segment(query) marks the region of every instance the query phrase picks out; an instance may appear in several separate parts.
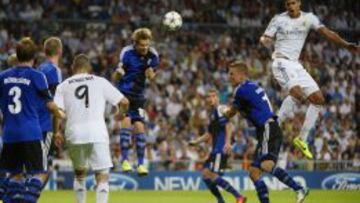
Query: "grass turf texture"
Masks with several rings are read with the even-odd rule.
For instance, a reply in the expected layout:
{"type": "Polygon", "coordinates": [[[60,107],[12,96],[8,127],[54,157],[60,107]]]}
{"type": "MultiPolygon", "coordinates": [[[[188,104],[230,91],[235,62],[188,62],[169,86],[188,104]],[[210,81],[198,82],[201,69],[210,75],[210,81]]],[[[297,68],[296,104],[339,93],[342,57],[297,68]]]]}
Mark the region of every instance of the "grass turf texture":
{"type": "MultiPolygon", "coordinates": [[[[216,203],[215,199],[206,191],[165,191],[167,192],[159,191],[119,191],[115,192],[111,192],[110,195],[109,203],[216,203]]],[[[360,191],[335,191],[315,190],[311,190],[309,196],[303,203],[306,203],[359,203],[360,198],[360,191]]],[[[70,203],[75,202],[75,194],[71,191],[46,191],[42,193],[39,203],[70,203]]],[[[295,203],[295,193],[289,190],[284,191],[270,191],[270,201],[273,203],[295,203]]],[[[242,194],[246,195],[248,199],[247,203],[258,203],[255,191],[243,191],[242,194]]],[[[87,203],[95,203],[95,192],[87,192],[87,203]]],[[[234,203],[235,201],[233,197],[223,192],[223,194],[227,203],[234,203]]]]}

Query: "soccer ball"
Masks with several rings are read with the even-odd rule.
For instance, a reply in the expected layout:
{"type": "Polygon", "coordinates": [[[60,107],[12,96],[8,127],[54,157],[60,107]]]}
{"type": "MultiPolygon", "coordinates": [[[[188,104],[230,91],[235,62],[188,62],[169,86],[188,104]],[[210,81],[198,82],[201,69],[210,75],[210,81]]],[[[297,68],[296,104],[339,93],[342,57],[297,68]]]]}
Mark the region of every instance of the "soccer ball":
{"type": "Polygon", "coordinates": [[[180,14],[178,12],[174,11],[169,11],[171,12],[168,12],[164,15],[163,24],[168,30],[173,31],[179,29],[182,25],[182,18],[180,14]]]}

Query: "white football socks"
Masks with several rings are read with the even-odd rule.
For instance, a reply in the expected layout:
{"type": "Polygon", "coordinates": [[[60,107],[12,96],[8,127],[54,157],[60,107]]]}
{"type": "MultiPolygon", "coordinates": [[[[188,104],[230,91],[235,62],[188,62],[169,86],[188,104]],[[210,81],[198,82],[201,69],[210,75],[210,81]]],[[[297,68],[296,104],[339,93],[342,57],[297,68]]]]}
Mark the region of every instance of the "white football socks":
{"type": "Polygon", "coordinates": [[[290,117],[294,116],[294,111],[296,104],[295,100],[291,97],[293,96],[288,95],[284,100],[282,103],[282,104],[278,113],[278,120],[279,124],[282,124],[283,121],[290,117]]]}
{"type": "Polygon", "coordinates": [[[304,122],[302,128],[300,132],[300,138],[304,141],[306,142],[310,131],[315,125],[318,118],[321,110],[321,106],[319,105],[310,104],[307,110],[304,122]]]}
{"type": "Polygon", "coordinates": [[[108,202],[109,190],[109,186],[108,182],[102,182],[98,184],[96,191],[96,203],[106,203],[108,202]]]}
{"type": "Polygon", "coordinates": [[[84,179],[83,179],[79,181],[79,180],[75,178],[74,181],[74,190],[76,194],[77,203],[86,203],[86,183],[84,179]]]}

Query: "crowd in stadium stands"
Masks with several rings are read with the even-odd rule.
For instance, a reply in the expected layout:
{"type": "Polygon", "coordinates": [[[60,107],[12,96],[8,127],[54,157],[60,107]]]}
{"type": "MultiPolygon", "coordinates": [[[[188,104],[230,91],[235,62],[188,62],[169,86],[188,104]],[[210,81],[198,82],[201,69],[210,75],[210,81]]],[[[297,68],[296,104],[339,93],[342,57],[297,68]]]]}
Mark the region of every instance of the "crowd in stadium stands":
{"type": "MultiPolygon", "coordinates": [[[[184,29],[175,33],[168,33],[154,26],[155,46],[162,57],[156,81],[150,84],[146,94],[149,99],[147,107],[148,143],[147,158],[151,164],[151,169],[163,170],[200,169],[202,163],[206,158],[209,147],[208,143],[197,147],[189,147],[186,143],[206,130],[207,118],[204,96],[208,87],[216,87],[219,91],[221,103],[230,103],[232,89],[228,83],[226,64],[233,59],[243,60],[251,67],[253,78],[259,81],[266,90],[274,106],[278,109],[285,95],[271,76],[271,51],[259,46],[258,39],[273,14],[280,12],[278,2],[260,0],[256,1],[204,0],[200,1],[188,0],[182,1],[126,0],[122,1],[78,0],[66,0],[62,1],[48,0],[20,1],[0,0],[0,61],[2,69],[6,68],[6,59],[8,55],[15,52],[14,43],[22,36],[31,36],[40,46],[45,37],[52,35],[60,36],[64,44],[64,51],[61,69],[65,78],[71,74],[70,65],[73,55],[82,51],[90,56],[95,73],[109,79],[118,62],[119,52],[124,45],[131,43],[130,36],[133,29],[141,21],[153,25],[161,20],[161,14],[174,7],[181,11],[186,23],[215,23],[239,26],[241,28],[222,32],[211,32],[193,29],[184,29]],[[41,19],[64,20],[59,22],[50,22],[42,23],[41,19]],[[100,20],[92,23],[80,21],[82,19],[100,20]],[[35,20],[35,22],[22,22],[18,20],[35,20]]],[[[326,98],[326,103],[316,129],[312,133],[310,142],[317,160],[345,160],[350,162],[345,164],[351,167],[360,168],[359,110],[360,82],[360,58],[354,56],[346,50],[329,43],[314,33],[309,36],[301,58],[302,62],[317,82],[326,98]]],[[[351,1],[337,1],[330,4],[325,1],[304,1],[305,10],[314,11],[330,27],[344,31],[345,38],[360,32],[360,24],[359,15],[351,1]]],[[[304,117],[305,105],[300,105],[296,114],[282,126],[285,137],[279,164],[292,168],[308,168],[310,163],[293,162],[304,158],[292,146],[292,140],[299,131],[304,117]]],[[[241,164],[232,164],[233,168],[248,168],[255,146],[254,129],[239,117],[234,122],[234,139],[232,160],[241,160],[241,164]]],[[[111,135],[113,156],[115,164],[121,155],[119,144],[119,123],[109,114],[107,118],[111,135]]],[[[329,162],[313,166],[322,169],[331,168],[329,162]]],[[[67,154],[60,150],[56,158],[65,159],[67,154]]],[[[39,54],[39,63],[43,56],[39,54]]]]}

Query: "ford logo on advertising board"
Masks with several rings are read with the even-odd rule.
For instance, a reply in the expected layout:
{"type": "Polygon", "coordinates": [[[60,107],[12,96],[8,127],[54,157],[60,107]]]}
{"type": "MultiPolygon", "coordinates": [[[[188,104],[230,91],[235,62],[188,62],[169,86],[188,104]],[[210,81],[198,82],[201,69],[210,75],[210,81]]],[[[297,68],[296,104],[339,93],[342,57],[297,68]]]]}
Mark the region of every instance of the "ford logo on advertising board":
{"type": "MultiPolygon", "coordinates": [[[[132,177],[120,174],[111,173],[110,176],[109,181],[109,185],[111,190],[137,190],[138,188],[138,182],[133,178],[132,177]]],[[[86,177],[86,184],[87,188],[94,189],[95,185],[96,184],[94,175],[93,175],[86,177]]]]}
{"type": "Polygon", "coordinates": [[[326,178],[322,181],[322,188],[325,189],[347,190],[360,190],[360,173],[342,173],[338,174],[332,175],[326,178]]]}

